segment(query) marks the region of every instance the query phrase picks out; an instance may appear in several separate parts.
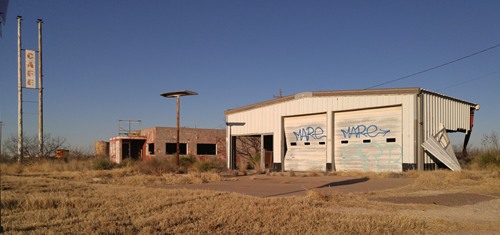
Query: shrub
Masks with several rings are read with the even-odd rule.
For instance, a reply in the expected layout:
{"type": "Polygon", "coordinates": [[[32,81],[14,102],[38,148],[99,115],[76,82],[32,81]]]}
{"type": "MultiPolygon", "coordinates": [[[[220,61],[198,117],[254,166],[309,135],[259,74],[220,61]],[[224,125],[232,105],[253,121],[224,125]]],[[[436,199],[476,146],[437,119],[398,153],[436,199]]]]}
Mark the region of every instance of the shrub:
{"type": "Polygon", "coordinates": [[[135,161],[134,159],[130,158],[126,158],[122,160],[120,164],[118,164],[118,167],[121,168],[128,167],[132,167],[134,165],[135,161]]]}
{"type": "Polygon", "coordinates": [[[114,166],[114,164],[107,158],[98,158],[93,161],[93,169],[96,170],[108,170],[113,168],[114,166]]]}
{"type": "Polygon", "coordinates": [[[180,157],[179,161],[180,167],[187,168],[188,168],[192,167],[193,164],[197,162],[197,158],[191,155],[186,156],[180,157]]]}
{"type": "Polygon", "coordinates": [[[476,160],[479,165],[481,168],[496,167],[500,167],[500,151],[487,151],[489,152],[485,152],[479,155],[476,160]]]}
{"type": "Polygon", "coordinates": [[[253,169],[257,171],[260,171],[260,167],[261,161],[260,153],[254,153],[256,154],[252,154],[248,159],[248,163],[250,167],[250,169],[253,169]]]}
{"type": "Polygon", "coordinates": [[[175,163],[166,158],[156,157],[152,157],[154,158],[147,159],[139,162],[135,166],[136,169],[140,172],[144,174],[154,175],[159,176],[163,175],[165,173],[175,172],[177,168],[175,163]]]}
{"type": "Polygon", "coordinates": [[[226,169],[226,163],[223,159],[215,158],[209,158],[209,159],[202,161],[198,161],[193,164],[193,167],[198,170],[201,171],[205,172],[208,171],[222,171],[226,169]]]}

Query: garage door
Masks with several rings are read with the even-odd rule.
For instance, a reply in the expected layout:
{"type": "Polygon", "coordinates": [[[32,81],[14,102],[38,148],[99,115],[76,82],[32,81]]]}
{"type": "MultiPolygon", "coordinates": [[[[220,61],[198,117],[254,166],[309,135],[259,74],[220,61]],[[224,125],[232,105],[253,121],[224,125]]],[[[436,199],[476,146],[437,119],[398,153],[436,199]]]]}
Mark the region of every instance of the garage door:
{"type": "Polygon", "coordinates": [[[284,119],[284,126],[287,150],[285,155],[284,168],[287,171],[293,170],[298,171],[321,170],[326,170],[326,151],[327,129],[327,118],[326,114],[319,114],[296,117],[288,117],[284,119]]]}
{"type": "Polygon", "coordinates": [[[382,171],[402,171],[402,110],[401,106],[393,107],[334,113],[334,122],[335,167],[337,171],[350,170],[373,171],[379,172],[382,171]]]}

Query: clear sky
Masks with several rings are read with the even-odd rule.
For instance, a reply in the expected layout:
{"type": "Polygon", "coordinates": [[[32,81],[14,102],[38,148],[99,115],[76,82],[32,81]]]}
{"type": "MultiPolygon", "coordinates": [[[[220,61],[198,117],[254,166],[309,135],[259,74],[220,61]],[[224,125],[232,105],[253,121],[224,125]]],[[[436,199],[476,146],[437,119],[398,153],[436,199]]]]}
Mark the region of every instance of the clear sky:
{"type": "MultiPolygon", "coordinates": [[[[192,90],[198,92],[199,96],[181,97],[181,126],[209,128],[224,128],[224,110],[271,99],[281,90],[286,95],[307,91],[363,89],[427,69],[482,50],[500,43],[500,0],[410,1],[406,0],[360,1],[231,0],[223,1],[159,0],[155,1],[67,0],[18,0],[9,2],[7,20],[0,43],[0,118],[4,122],[3,137],[17,136],[17,15],[23,16],[23,48],[37,50],[37,18],[43,19],[44,107],[44,130],[54,136],[64,137],[71,146],[90,147],[95,141],[106,140],[118,134],[118,119],[142,120],[142,128],[157,126],[175,126],[175,100],[161,97],[162,92],[181,90],[192,90]]],[[[419,87],[480,104],[482,109],[477,112],[472,145],[479,148],[481,137],[494,131],[500,134],[500,47],[425,73],[379,87],[419,87]]],[[[37,94],[35,90],[24,90],[25,136],[37,134],[37,94]]]]}

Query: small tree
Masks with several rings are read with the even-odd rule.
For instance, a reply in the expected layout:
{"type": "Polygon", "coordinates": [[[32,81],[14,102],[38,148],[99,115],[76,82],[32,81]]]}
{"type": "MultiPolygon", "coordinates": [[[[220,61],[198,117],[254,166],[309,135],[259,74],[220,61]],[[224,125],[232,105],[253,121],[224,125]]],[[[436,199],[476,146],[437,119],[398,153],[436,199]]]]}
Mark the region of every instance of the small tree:
{"type": "Polygon", "coordinates": [[[240,169],[246,169],[248,164],[253,168],[257,170],[260,166],[260,156],[261,142],[260,137],[254,136],[241,136],[236,138],[238,138],[237,150],[237,155],[241,157],[240,162],[240,169]]]}
{"type": "Polygon", "coordinates": [[[481,142],[483,149],[483,151],[488,152],[496,152],[500,151],[500,143],[498,138],[498,134],[496,132],[492,132],[490,135],[484,134],[482,139],[481,142]]]}
{"type": "MultiPolygon", "coordinates": [[[[39,148],[38,136],[24,136],[23,141],[23,150],[25,158],[46,157],[50,157],[55,155],[55,149],[65,148],[65,144],[66,140],[60,137],[53,137],[49,134],[45,134],[44,137],[43,150],[43,154],[40,153],[39,148]]],[[[9,156],[17,156],[18,146],[18,141],[17,136],[11,135],[5,142],[4,146],[9,156]]]]}

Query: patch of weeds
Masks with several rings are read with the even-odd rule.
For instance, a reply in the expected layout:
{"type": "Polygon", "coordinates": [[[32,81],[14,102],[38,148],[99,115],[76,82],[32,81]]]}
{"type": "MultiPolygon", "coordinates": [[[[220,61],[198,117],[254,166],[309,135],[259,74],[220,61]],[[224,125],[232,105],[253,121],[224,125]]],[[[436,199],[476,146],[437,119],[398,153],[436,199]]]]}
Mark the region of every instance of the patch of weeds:
{"type": "Polygon", "coordinates": [[[187,155],[189,156],[184,156],[180,157],[179,162],[180,166],[186,169],[191,168],[198,160],[197,158],[191,155],[187,155]]]}
{"type": "Polygon", "coordinates": [[[131,167],[135,164],[136,160],[135,160],[131,158],[126,158],[122,160],[120,164],[117,165],[118,168],[131,167]]]}
{"type": "Polygon", "coordinates": [[[152,157],[152,158],[144,160],[139,162],[135,165],[135,169],[144,174],[160,176],[166,173],[168,173],[175,172],[177,167],[175,163],[166,158],[158,157],[152,157]]]}
{"type": "Polygon", "coordinates": [[[489,168],[493,167],[500,168],[500,151],[488,151],[478,156],[476,162],[477,160],[477,162],[481,168],[489,168]]]}
{"type": "Polygon", "coordinates": [[[223,159],[215,158],[209,158],[209,159],[202,161],[198,161],[194,163],[192,167],[198,170],[199,171],[205,172],[210,171],[221,171],[225,170],[226,166],[226,164],[224,160],[223,159]]]}
{"type": "Polygon", "coordinates": [[[94,170],[109,170],[113,168],[114,166],[114,164],[109,160],[111,159],[105,158],[98,158],[94,160],[92,165],[94,170]]]}
{"type": "Polygon", "coordinates": [[[314,200],[327,201],[328,201],[329,198],[328,195],[325,194],[316,189],[312,189],[307,191],[306,198],[314,200]]]}

